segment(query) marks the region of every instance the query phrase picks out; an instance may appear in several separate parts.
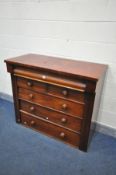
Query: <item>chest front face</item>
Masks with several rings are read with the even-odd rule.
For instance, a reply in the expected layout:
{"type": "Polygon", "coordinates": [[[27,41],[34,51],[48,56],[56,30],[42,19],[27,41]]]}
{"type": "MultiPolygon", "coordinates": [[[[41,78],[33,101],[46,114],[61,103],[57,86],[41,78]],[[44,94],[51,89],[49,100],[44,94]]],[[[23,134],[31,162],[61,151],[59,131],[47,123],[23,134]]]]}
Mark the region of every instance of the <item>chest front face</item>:
{"type": "MultiPolygon", "coordinates": [[[[94,103],[95,97],[99,92],[96,91],[96,81],[91,79],[91,77],[87,79],[86,74],[83,76],[78,75],[78,73],[73,74],[64,70],[64,72],[59,71],[56,64],[56,70],[53,70],[51,64],[51,68],[47,69],[46,66],[39,66],[43,64],[42,63],[35,66],[35,63],[31,65],[24,64],[18,61],[13,62],[12,60],[6,60],[8,70],[11,74],[14,100],[16,117],[16,121],[22,124],[27,127],[29,127],[35,130],[43,133],[51,137],[58,139],[62,141],[78,148],[82,150],[86,151],[89,137],[91,121],[94,103]]],[[[28,59],[28,56],[25,58],[23,59],[28,59]]],[[[36,60],[37,59],[39,60],[40,55],[36,60]]],[[[66,64],[64,65],[66,70],[66,64]]],[[[48,58],[45,59],[48,60],[48,58]]]]}

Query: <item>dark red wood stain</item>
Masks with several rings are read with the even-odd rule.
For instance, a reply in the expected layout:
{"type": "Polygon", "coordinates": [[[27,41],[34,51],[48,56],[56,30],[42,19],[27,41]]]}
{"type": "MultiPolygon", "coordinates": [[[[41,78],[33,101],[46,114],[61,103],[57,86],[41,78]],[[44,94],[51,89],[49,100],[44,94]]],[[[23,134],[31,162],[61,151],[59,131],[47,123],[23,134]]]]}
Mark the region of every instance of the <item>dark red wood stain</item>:
{"type": "Polygon", "coordinates": [[[66,143],[76,147],[86,152],[90,133],[91,122],[93,114],[97,115],[99,108],[100,99],[107,65],[100,64],[81,61],[76,61],[48,56],[39,55],[33,54],[25,55],[5,60],[7,67],[8,72],[11,73],[14,102],[16,115],[16,121],[26,126],[36,130],[54,138],[58,139],[66,143]]]}

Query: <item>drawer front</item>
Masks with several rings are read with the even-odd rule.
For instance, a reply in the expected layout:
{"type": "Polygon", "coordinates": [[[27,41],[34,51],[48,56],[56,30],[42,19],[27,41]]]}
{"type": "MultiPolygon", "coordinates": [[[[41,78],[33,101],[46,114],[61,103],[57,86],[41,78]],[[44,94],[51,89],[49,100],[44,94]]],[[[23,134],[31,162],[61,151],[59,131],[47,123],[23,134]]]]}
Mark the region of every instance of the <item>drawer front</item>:
{"type": "Polygon", "coordinates": [[[20,87],[25,88],[31,90],[33,90],[37,92],[42,92],[43,93],[47,92],[47,84],[35,81],[23,78],[21,78],[17,77],[17,86],[20,87]]]}
{"type": "Polygon", "coordinates": [[[80,135],[69,131],[65,129],[54,125],[48,122],[35,118],[30,115],[25,114],[21,112],[21,120],[22,124],[23,124],[37,130],[38,131],[40,131],[48,135],[59,139],[70,144],[75,146],[79,146],[80,139],[80,135]]]}
{"type": "Polygon", "coordinates": [[[17,83],[18,87],[20,87],[36,91],[37,92],[41,92],[50,94],[56,96],[63,98],[64,98],[76,101],[83,102],[84,102],[84,93],[74,90],[73,90],[66,88],[60,87],[53,85],[45,83],[35,81],[23,78],[21,78],[17,77],[17,83]]]}
{"type": "Polygon", "coordinates": [[[71,76],[66,77],[68,76],[60,75],[58,72],[57,74],[55,73],[46,72],[45,70],[43,71],[35,71],[28,69],[29,70],[21,68],[17,68],[13,70],[14,74],[14,75],[18,77],[22,77],[28,79],[28,78],[33,80],[36,81],[42,82],[54,85],[59,85],[57,86],[61,85],[63,87],[70,87],[70,89],[74,89],[78,90],[77,89],[82,92],[85,92],[87,87],[85,81],[84,83],[81,79],[81,81],[76,78],[75,80],[75,78],[71,78],[71,76]]]}
{"type": "Polygon", "coordinates": [[[21,111],[25,111],[34,115],[36,115],[36,117],[42,118],[46,120],[50,121],[62,126],[73,130],[79,132],[81,129],[82,121],[83,120],[75,117],[72,117],[68,115],[66,115],[60,112],[57,112],[53,110],[42,107],[38,105],[35,105],[31,103],[24,101],[20,100],[20,107],[21,111]]]}
{"type": "Polygon", "coordinates": [[[50,85],[49,84],[47,90],[48,94],[52,94],[52,95],[67,99],[68,100],[76,101],[84,103],[85,96],[84,93],[74,90],[69,90],[71,89],[56,86],[50,85]]]}
{"type": "Polygon", "coordinates": [[[33,92],[33,91],[21,88],[19,88],[19,98],[30,101],[31,102],[33,102],[41,105],[47,107],[60,111],[64,112],[65,113],[79,117],[83,118],[84,105],[82,104],[69,101],[62,99],[56,98],[52,96],[45,94],[33,92]]]}

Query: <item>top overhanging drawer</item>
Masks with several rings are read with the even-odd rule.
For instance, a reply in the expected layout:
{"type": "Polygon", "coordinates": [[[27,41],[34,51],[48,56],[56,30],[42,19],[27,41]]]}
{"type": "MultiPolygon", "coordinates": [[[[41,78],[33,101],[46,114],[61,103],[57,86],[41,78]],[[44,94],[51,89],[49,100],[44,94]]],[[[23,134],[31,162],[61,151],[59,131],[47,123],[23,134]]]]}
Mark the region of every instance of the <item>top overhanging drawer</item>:
{"type": "Polygon", "coordinates": [[[86,88],[86,84],[75,79],[75,80],[70,79],[70,77],[65,77],[61,75],[57,75],[53,73],[49,73],[44,71],[45,72],[39,71],[26,70],[21,68],[15,68],[14,71],[13,70],[15,76],[26,78],[37,81],[45,83],[49,83],[50,84],[59,86],[63,87],[68,88],[82,92],[85,92],[86,88]]]}

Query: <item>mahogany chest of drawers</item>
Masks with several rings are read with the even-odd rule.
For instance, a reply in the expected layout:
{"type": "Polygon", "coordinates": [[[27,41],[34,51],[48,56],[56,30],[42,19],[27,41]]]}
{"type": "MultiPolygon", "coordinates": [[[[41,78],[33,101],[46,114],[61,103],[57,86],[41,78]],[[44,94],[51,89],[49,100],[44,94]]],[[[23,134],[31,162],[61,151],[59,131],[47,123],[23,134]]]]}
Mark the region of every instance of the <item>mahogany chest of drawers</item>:
{"type": "Polygon", "coordinates": [[[16,116],[17,122],[43,133],[47,135],[58,139],[62,141],[78,148],[81,150],[86,151],[90,134],[91,121],[93,116],[97,115],[99,108],[100,99],[103,82],[105,74],[107,67],[106,65],[87,62],[77,61],[47,56],[33,54],[25,55],[5,60],[7,65],[7,69],[11,74],[13,93],[16,116]]]}

